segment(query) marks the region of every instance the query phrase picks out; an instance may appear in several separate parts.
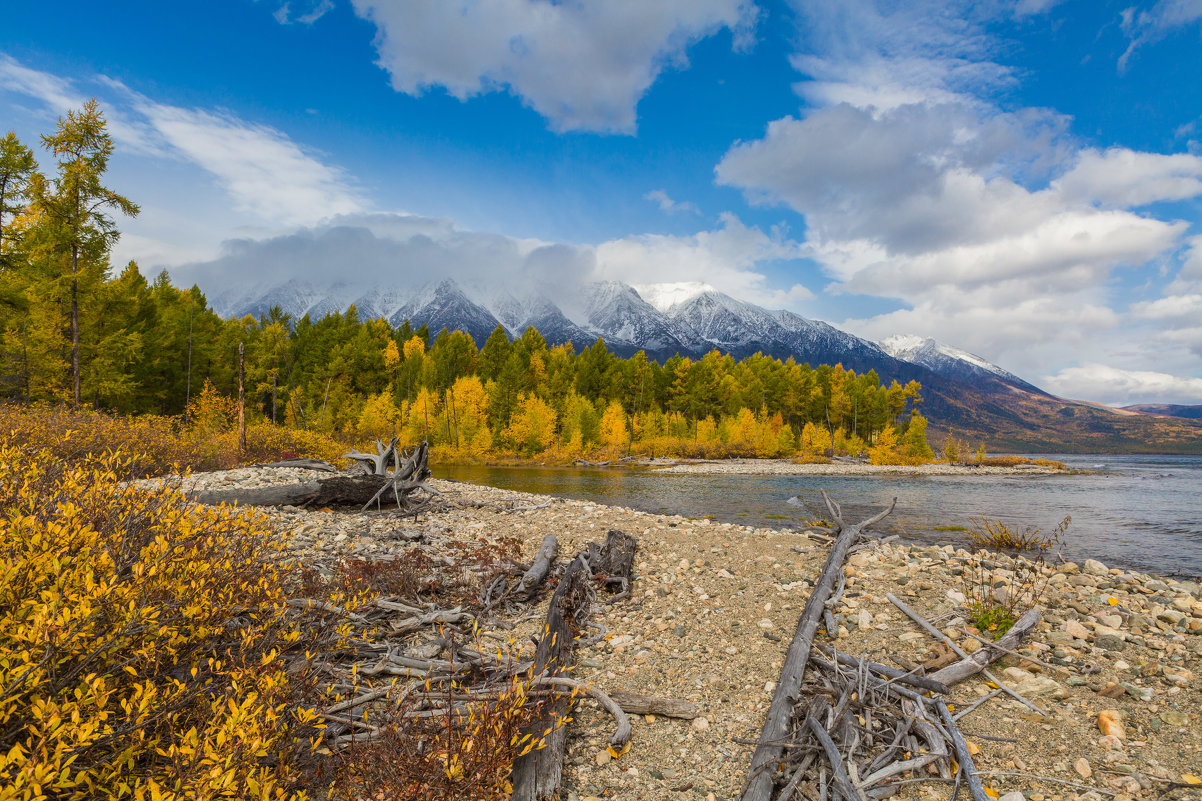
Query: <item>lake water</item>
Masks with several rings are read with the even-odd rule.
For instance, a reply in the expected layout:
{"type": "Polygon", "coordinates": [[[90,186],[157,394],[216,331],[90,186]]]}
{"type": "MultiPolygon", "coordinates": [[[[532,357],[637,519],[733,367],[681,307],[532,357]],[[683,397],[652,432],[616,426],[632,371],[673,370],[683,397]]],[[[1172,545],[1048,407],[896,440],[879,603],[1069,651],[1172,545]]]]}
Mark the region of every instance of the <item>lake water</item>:
{"type": "Polygon", "coordinates": [[[966,545],[966,532],[934,530],[936,526],[972,526],[971,518],[983,516],[1023,528],[1032,526],[1049,533],[1067,514],[1072,517],[1060,552],[1074,562],[1094,557],[1110,565],[1196,579],[1202,575],[1202,456],[1150,456],[1048,455],[1073,467],[1098,471],[1089,475],[1020,476],[770,476],[675,474],[637,468],[570,468],[444,466],[434,468],[435,476],[516,490],[588,500],[647,511],[759,526],[796,527],[802,520],[828,516],[820,494],[823,489],[843,506],[845,519],[862,519],[897,496],[897,509],[877,529],[925,543],[966,545]]]}

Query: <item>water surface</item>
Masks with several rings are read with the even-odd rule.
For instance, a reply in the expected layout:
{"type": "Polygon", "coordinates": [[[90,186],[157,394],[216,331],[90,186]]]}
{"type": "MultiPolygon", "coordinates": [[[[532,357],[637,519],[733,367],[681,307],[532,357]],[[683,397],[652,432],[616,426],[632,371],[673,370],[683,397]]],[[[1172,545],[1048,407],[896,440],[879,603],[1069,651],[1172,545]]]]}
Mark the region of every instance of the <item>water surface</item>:
{"type": "Polygon", "coordinates": [[[1066,516],[1072,516],[1062,547],[1063,557],[1079,562],[1090,556],[1111,565],[1192,578],[1202,577],[1202,456],[1148,456],[1050,455],[1072,467],[1097,471],[1088,475],[1020,476],[780,476],[676,474],[637,468],[583,468],[436,466],[435,476],[522,491],[582,499],[647,511],[761,526],[795,527],[805,520],[827,516],[820,494],[824,489],[845,508],[845,518],[862,518],[897,496],[898,508],[879,528],[920,542],[966,544],[965,532],[935,529],[952,526],[972,527],[972,518],[984,516],[1021,528],[1032,526],[1049,533],[1066,516]]]}

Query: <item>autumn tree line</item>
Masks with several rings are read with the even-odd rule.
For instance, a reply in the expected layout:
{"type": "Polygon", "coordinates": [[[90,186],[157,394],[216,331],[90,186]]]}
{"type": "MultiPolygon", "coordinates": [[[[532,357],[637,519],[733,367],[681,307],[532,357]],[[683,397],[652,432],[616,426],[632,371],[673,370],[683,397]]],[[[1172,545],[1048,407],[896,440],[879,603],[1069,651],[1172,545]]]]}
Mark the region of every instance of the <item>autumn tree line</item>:
{"type": "Polygon", "coordinates": [[[612,353],[601,338],[578,349],[571,343],[551,347],[533,328],[511,341],[500,327],[480,346],[467,333],[391,324],[382,319],[360,319],[355,307],[317,319],[292,319],[277,308],[262,316],[225,319],[213,312],[199,288],[177,289],[164,272],[148,283],[133,261],[119,271],[110,269],[109,254],[119,234],[114,215],[136,216],[139,207],[103,184],[113,144],[95,101],[67,114],[40,143],[55,161],[47,172],[12,132],[0,140],[0,396],[10,400],[64,402],[124,413],[184,416],[195,400],[237,396],[237,352],[243,345],[248,418],[296,428],[365,437],[397,435],[471,457],[500,453],[571,456],[592,454],[822,456],[871,452],[876,462],[929,460],[918,383],[883,385],[874,371],[860,375],[839,365],[812,366],[757,354],[738,361],[715,350],[696,361],[679,355],[658,364],[640,352],[626,359],[612,353]]]}

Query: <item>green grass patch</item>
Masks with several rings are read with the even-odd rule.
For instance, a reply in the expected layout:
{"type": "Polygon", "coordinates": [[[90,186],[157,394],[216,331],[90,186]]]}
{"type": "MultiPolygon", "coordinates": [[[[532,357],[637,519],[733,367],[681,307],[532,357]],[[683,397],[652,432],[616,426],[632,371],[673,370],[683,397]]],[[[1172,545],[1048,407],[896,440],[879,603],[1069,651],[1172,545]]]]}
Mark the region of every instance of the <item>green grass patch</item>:
{"type": "Polygon", "coordinates": [[[958,525],[951,525],[949,526],[936,526],[932,527],[932,530],[937,531],[970,531],[971,529],[967,527],[958,525]]]}

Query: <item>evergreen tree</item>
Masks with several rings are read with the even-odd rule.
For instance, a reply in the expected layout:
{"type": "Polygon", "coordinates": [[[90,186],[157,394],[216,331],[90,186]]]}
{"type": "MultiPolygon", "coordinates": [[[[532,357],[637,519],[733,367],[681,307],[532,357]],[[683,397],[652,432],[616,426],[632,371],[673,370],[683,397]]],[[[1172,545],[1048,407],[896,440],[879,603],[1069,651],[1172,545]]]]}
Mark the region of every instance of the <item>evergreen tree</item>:
{"type": "Polygon", "coordinates": [[[92,98],[78,111],[69,111],[66,118],[60,118],[56,132],[42,137],[42,144],[57,159],[58,171],[53,181],[33,181],[33,193],[48,234],[43,243],[66,287],[58,296],[69,303],[70,369],[74,402],[79,405],[81,395],[80,334],[80,295],[91,295],[108,270],[107,257],[119,234],[113,221],[105,212],[111,209],[133,217],[139,213],[138,205],[102,185],[101,180],[113,151],[113,143],[98,103],[92,98]]]}

